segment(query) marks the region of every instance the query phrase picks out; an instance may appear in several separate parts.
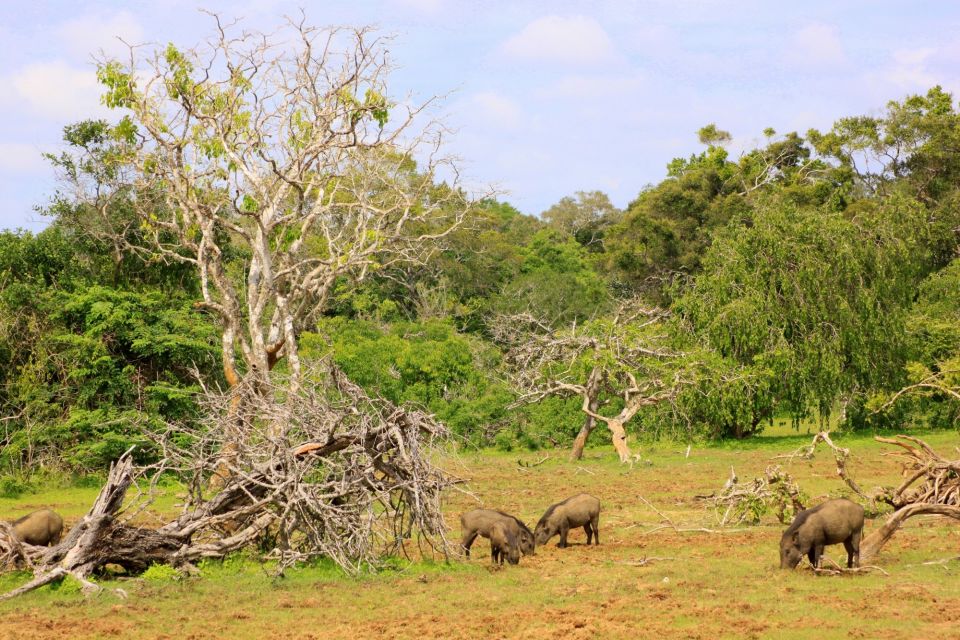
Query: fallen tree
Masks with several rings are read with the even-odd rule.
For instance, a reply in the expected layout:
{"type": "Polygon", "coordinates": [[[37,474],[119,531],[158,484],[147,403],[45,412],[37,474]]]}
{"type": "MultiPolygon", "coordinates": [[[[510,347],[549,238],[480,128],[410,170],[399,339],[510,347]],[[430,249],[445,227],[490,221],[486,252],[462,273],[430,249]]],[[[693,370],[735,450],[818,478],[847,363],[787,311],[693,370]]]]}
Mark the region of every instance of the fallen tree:
{"type": "Polygon", "coordinates": [[[865,563],[875,557],[885,545],[908,519],[920,515],[940,515],[960,520],[960,460],[946,460],[920,439],[905,435],[899,435],[894,438],[876,437],[878,441],[899,447],[903,450],[890,454],[900,459],[905,480],[895,488],[880,488],[875,497],[877,501],[890,505],[895,509],[881,527],[870,534],[861,542],[861,558],[865,563]]]}
{"type": "MultiPolygon", "coordinates": [[[[946,460],[922,440],[908,435],[899,435],[893,438],[875,437],[877,441],[899,447],[899,451],[886,454],[898,458],[902,465],[903,482],[896,487],[879,487],[870,494],[863,491],[847,470],[850,449],[837,446],[827,431],[816,434],[810,444],[775,459],[812,459],[819,444],[824,443],[834,455],[837,476],[866,503],[868,513],[879,516],[881,505],[888,505],[894,509],[881,526],[862,540],[860,552],[861,562],[868,562],[876,557],[882,548],[909,518],[922,515],[938,515],[960,520],[960,460],[946,460]]],[[[790,499],[795,513],[803,508],[798,487],[787,474],[782,474],[779,467],[768,467],[763,478],[758,478],[748,483],[739,483],[731,469],[731,477],[719,492],[697,498],[705,499],[717,509],[725,508],[722,525],[732,516],[738,522],[742,522],[761,505],[767,506],[778,505],[780,521],[785,523],[783,506],[790,499]],[[779,484],[778,490],[770,489],[779,484]]]]}
{"type": "Polygon", "coordinates": [[[210,479],[224,463],[219,451],[229,442],[219,421],[234,419],[222,410],[236,390],[208,394],[210,423],[196,428],[172,426],[157,438],[164,455],[159,464],[137,468],[129,450],[113,466],[92,508],[54,548],[36,547],[17,542],[7,529],[0,529],[0,554],[8,567],[31,567],[35,579],[0,598],[10,598],[70,574],[90,590],[98,587],[88,579],[110,563],[135,573],[159,562],[192,573],[198,560],[221,557],[247,546],[264,550],[280,572],[298,562],[321,556],[331,558],[348,572],[358,572],[384,555],[406,553],[407,540],[415,538],[422,552],[449,553],[440,506],[441,493],[453,481],[429,462],[431,445],[446,435],[445,429],[430,416],[370,396],[331,367],[327,384],[301,386],[296,402],[270,400],[275,394],[258,394],[260,402],[232,459],[226,481],[211,493],[210,479]],[[175,474],[188,488],[188,497],[178,518],[154,528],[135,523],[154,495],[153,486],[163,474],[175,474]],[[263,425],[283,425],[276,432],[263,425]],[[132,488],[139,494],[128,500],[132,488]]]}

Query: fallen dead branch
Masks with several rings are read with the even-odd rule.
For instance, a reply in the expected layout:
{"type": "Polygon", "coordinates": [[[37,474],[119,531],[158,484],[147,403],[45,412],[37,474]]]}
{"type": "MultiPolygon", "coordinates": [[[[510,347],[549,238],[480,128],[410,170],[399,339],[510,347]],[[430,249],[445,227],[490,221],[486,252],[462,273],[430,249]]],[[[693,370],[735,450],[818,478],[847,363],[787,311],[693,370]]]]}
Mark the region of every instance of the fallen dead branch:
{"type": "Polygon", "coordinates": [[[517,460],[518,470],[525,471],[529,469],[534,468],[541,465],[551,457],[548,455],[535,462],[528,463],[523,461],[519,459],[517,460]]]}
{"type": "Polygon", "coordinates": [[[747,531],[749,529],[713,529],[702,527],[685,527],[679,526],[671,519],[659,510],[643,496],[637,496],[640,500],[661,517],[663,523],[649,531],[643,532],[639,535],[645,536],[666,529],[670,529],[678,533],[709,533],[713,534],[722,533],[731,533],[747,531]]]}
{"type": "Polygon", "coordinates": [[[872,497],[864,493],[859,486],[850,476],[846,468],[846,464],[850,456],[850,451],[846,448],[838,447],[832,440],[828,432],[819,432],[814,437],[811,443],[802,447],[790,454],[777,456],[773,459],[784,459],[791,460],[797,458],[808,460],[812,459],[818,444],[822,442],[830,448],[834,455],[837,467],[837,475],[859,496],[873,505],[872,497]]]}
{"type": "Polygon", "coordinates": [[[676,560],[676,558],[670,557],[644,557],[636,561],[626,561],[618,562],[617,564],[625,566],[639,567],[646,566],[654,562],[667,561],[671,561],[676,560]]]}
{"type": "Polygon", "coordinates": [[[865,538],[861,545],[861,559],[868,560],[875,557],[907,519],[921,515],[938,515],[960,520],[960,460],[946,460],[920,439],[905,435],[899,435],[894,438],[876,437],[876,441],[895,446],[901,449],[888,455],[900,461],[904,480],[896,487],[879,488],[874,500],[893,506],[894,510],[882,526],[865,538]]]}
{"type": "Polygon", "coordinates": [[[875,571],[879,572],[886,576],[891,575],[882,568],[872,565],[863,565],[851,568],[841,566],[833,560],[824,556],[821,560],[829,563],[833,566],[829,568],[819,567],[810,567],[816,575],[843,575],[850,574],[869,573],[875,571]]]}

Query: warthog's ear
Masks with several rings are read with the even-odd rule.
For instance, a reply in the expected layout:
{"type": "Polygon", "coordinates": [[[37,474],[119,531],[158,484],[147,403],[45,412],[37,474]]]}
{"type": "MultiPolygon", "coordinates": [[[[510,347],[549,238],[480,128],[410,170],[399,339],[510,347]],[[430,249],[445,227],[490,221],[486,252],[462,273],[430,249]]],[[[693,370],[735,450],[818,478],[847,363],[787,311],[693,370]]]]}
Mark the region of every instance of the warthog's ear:
{"type": "Polygon", "coordinates": [[[791,539],[792,543],[796,545],[799,545],[799,531],[794,531],[792,536],[791,539]]]}

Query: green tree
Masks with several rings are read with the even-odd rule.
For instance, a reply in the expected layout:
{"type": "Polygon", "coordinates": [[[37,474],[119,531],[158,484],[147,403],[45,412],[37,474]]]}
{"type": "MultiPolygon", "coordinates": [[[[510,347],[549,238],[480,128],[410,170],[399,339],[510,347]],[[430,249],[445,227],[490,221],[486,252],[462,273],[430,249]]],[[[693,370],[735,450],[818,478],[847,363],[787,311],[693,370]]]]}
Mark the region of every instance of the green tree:
{"type": "Polygon", "coordinates": [[[906,352],[904,329],[905,312],[918,277],[919,245],[909,235],[897,232],[920,225],[926,216],[922,208],[907,201],[891,202],[851,221],[845,215],[772,199],[746,218],[720,232],[704,258],[704,270],[677,300],[674,308],[720,355],[748,368],[762,380],[773,380],[772,393],[765,395],[771,404],[757,408],[757,418],[769,417],[775,409],[783,409],[798,419],[814,409],[827,416],[836,401],[853,392],[897,384],[906,352]]]}
{"type": "Polygon", "coordinates": [[[623,213],[613,205],[606,194],[600,191],[577,191],[573,197],[566,196],[541,214],[541,218],[549,225],[572,236],[582,245],[595,252],[603,250],[603,239],[607,228],[619,221],[623,213]]]}

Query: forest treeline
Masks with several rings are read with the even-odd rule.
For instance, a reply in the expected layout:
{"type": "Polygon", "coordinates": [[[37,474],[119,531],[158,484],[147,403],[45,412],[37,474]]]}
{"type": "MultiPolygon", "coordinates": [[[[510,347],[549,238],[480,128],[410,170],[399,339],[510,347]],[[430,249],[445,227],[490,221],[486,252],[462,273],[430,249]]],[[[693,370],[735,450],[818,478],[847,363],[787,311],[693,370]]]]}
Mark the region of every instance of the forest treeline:
{"type": "MultiPolygon", "coordinates": [[[[829,131],[779,134],[768,128],[754,150],[732,153],[729,134],[712,124],[700,129],[701,153],[670,161],[663,181],[646,187],[621,211],[601,192],[574,192],[537,216],[524,215],[504,200],[485,199],[451,232],[442,235],[423,265],[386,261],[360,281],[342,278],[323,313],[300,329],[302,360],[330,357],[355,383],[394,402],[416,402],[447,423],[459,439],[478,446],[521,447],[567,446],[584,426],[583,398],[569,386],[602,369],[607,384],[598,384],[593,411],[615,416],[632,397],[615,378],[639,389],[647,379],[672,382],[662,401],[642,405],[627,423],[627,433],[702,439],[747,437],[779,419],[837,418],[842,428],[957,427],[960,408],[960,115],[951,95],[939,88],[888,104],[879,115],[840,118],[829,131]],[[535,320],[539,337],[592,336],[591,348],[573,352],[566,360],[532,360],[545,378],[569,383],[539,392],[518,385],[513,347],[496,324],[505,317],[535,320]],[[637,335],[670,356],[656,367],[624,355],[637,335]],[[646,321],[622,312],[624,300],[643,303],[646,321]]],[[[96,205],[76,198],[69,185],[102,181],[119,168],[112,158],[117,140],[129,135],[129,122],[86,121],[65,127],[66,153],[47,156],[65,186],[42,210],[52,221],[41,233],[0,233],[0,413],[3,421],[1,471],[20,475],[46,466],[84,471],[103,468],[134,443],[141,459],[154,455],[147,433],[173,421],[198,420],[198,380],[223,380],[218,320],[200,305],[198,273],[155,253],[144,225],[122,193],[96,205]]],[[[227,264],[242,273],[249,258],[239,246],[227,264]]]]}

